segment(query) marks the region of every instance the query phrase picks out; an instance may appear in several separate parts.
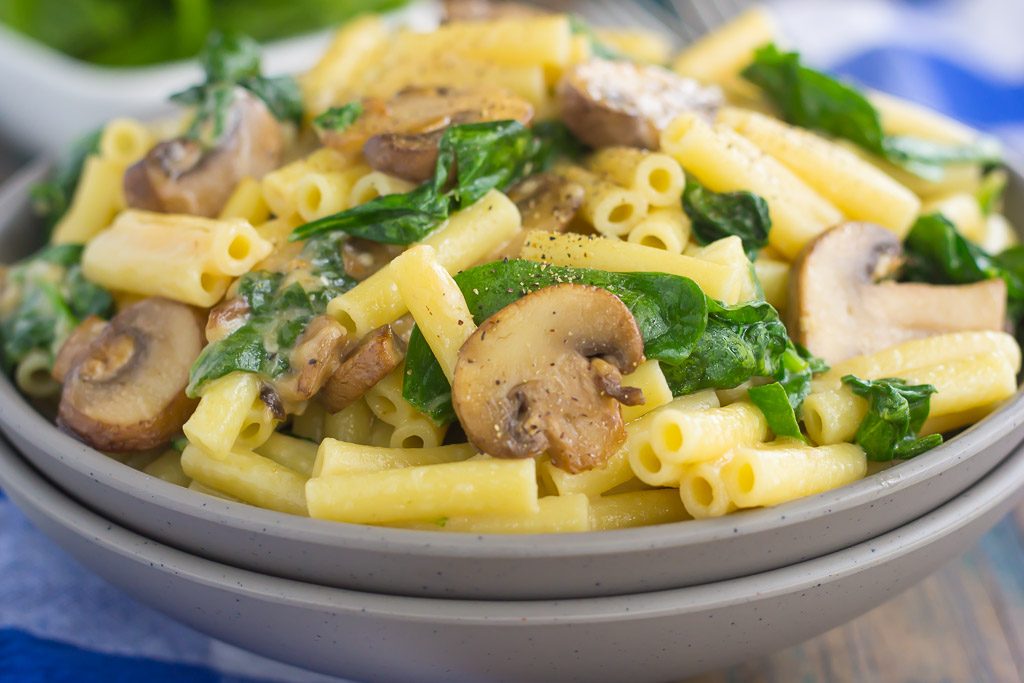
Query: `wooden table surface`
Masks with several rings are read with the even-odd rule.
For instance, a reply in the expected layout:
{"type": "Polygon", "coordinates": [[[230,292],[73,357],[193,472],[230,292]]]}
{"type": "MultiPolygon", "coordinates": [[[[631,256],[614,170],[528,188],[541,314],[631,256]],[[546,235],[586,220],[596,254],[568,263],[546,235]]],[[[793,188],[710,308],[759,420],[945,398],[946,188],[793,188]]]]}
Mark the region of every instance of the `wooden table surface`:
{"type": "MultiPolygon", "coordinates": [[[[852,622],[788,650],[728,670],[692,679],[686,683],[1016,683],[1024,681],[1024,504],[968,552],[916,586],[852,622]]],[[[25,160],[9,149],[5,151],[0,140],[0,181],[14,171],[25,160]]]]}

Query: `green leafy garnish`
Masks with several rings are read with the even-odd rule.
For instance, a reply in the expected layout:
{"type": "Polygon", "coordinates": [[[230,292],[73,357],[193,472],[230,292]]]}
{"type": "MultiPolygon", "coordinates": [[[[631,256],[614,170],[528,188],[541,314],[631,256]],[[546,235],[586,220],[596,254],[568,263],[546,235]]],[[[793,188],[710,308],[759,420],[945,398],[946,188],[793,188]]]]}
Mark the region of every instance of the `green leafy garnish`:
{"type": "Polygon", "coordinates": [[[32,187],[31,196],[33,209],[44,221],[48,228],[52,228],[63,216],[69,207],[82,173],[83,168],[88,157],[98,152],[99,143],[103,129],[98,129],[76,140],[69,148],[64,156],[56,165],[48,180],[38,183],[32,187]]]}
{"type": "Polygon", "coordinates": [[[983,249],[962,236],[951,221],[941,214],[936,213],[920,217],[912,228],[905,241],[905,249],[908,258],[903,277],[910,280],[932,283],[949,284],[967,284],[995,278],[1003,279],[1007,286],[1008,310],[1011,318],[1019,322],[1024,316],[1024,247],[1014,247],[996,256],[990,255],[983,249]]]}
{"type": "Polygon", "coordinates": [[[771,430],[777,435],[805,440],[799,426],[799,414],[804,400],[810,392],[810,383],[813,375],[827,371],[828,367],[822,360],[813,356],[805,349],[799,346],[790,344],[782,356],[780,366],[776,373],[777,381],[770,384],[754,387],[747,391],[751,400],[764,414],[771,430]]]}
{"type": "Polygon", "coordinates": [[[349,127],[362,115],[364,108],[362,103],[358,101],[354,101],[340,107],[333,107],[316,117],[313,122],[314,127],[319,131],[341,132],[349,127]]]}
{"type": "Polygon", "coordinates": [[[933,385],[909,385],[902,379],[892,378],[869,381],[848,374],[841,379],[856,395],[868,400],[868,411],[857,431],[855,442],[863,448],[870,461],[887,461],[912,458],[941,444],[943,439],[939,433],[918,439],[917,434],[927,418],[930,410],[930,396],[937,392],[933,385]]]}
{"type": "Polygon", "coordinates": [[[925,179],[935,180],[942,179],[946,165],[971,163],[986,164],[1001,163],[1002,157],[998,143],[990,138],[982,138],[970,144],[958,145],[945,144],[903,136],[889,136],[884,133],[879,113],[866,97],[854,88],[802,64],[798,53],[781,51],[772,43],[755,51],[755,60],[741,72],[745,78],[760,87],[787,122],[850,141],[867,151],[882,157],[925,179]]]}
{"type": "Polygon", "coordinates": [[[771,430],[777,436],[805,440],[800,428],[796,413],[782,384],[778,382],[751,388],[747,392],[752,403],[759,408],[764,415],[771,430]]]}
{"type": "Polygon", "coordinates": [[[382,196],[348,210],[299,226],[291,236],[292,240],[306,239],[317,234],[339,231],[376,242],[405,245],[422,240],[454,211],[471,205],[492,189],[504,189],[527,176],[545,169],[562,154],[574,152],[566,146],[571,138],[560,125],[548,124],[531,130],[516,121],[499,121],[451,126],[443,134],[439,144],[439,154],[433,178],[408,193],[382,196]]]}
{"type": "Polygon", "coordinates": [[[991,171],[984,176],[976,194],[977,201],[984,215],[988,216],[1001,211],[1003,197],[1008,184],[1008,175],[1004,169],[997,169],[991,171]]]}
{"type": "Polygon", "coordinates": [[[81,320],[92,315],[106,317],[113,311],[113,301],[109,292],[85,279],[81,271],[80,261],[83,247],[79,245],[59,245],[48,247],[15,265],[5,274],[1,289],[3,293],[4,311],[0,318],[0,338],[3,344],[3,362],[6,368],[13,367],[36,349],[44,352],[49,356],[51,367],[59,350],[81,320]]]}
{"type": "Polygon", "coordinates": [[[326,235],[309,241],[304,247],[300,259],[305,262],[308,277],[294,278],[279,272],[255,271],[246,274],[239,280],[238,295],[249,306],[245,322],[230,334],[206,347],[192,367],[187,393],[191,397],[197,397],[206,383],[237,371],[257,374],[267,379],[275,379],[290,369],[290,354],[300,336],[314,317],[324,313],[330,300],[354,286],[355,282],[345,274],[341,250],[344,235],[326,235]]]}
{"type": "Polygon", "coordinates": [[[621,60],[626,59],[619,51],[603,42],[598,36],[591,25],[584,19],[578,15],[569,15],[570,28],[573,35],[581,35],[586,37],[590,43],[592,56],[608,60],[621,60]]]}
{"type": "Polygon", "coordinates": [[[694,235],[700,243],[705,245],[723,238],[734,236],[740,237],[748,257],[753,260],[760,249],[767,244],[771,223],[768,206],[763,198],[751,192],[716,193],[709,190],[692,176],[688,175],[682,201],[684,211],[691,220],[694,235]]]}
{"type": "MultiPolygon", "coordinates": [[[[553,266],[522,260],[512,260],[483,265],[460,273],[455,278],[477,323],[481,323],[496,312],[533,291],[562,283],[586,284],[601,287],[618,296],[634,315],[644,340],[646,357],[669,363],[681,363],[704,331],[707,307],[705,296],[694,282],[682,277],[653,273],[612,273],[596,270],[553,266]]],[[[406,357],[406,373],[403,394],[407,401],[439,423],[451,422],[455,417],[451,404],[451,387],[420,332],[414,329],[406,357]]]]}
{"type": "Polygon", "coordinates": [[[258,43],[247,36],[232,32],[212,32],[199,56],[206,77],[203,83],[172,95],[171,100],[180,104],[196,107],[196,113],[185,136],[199,141],[208,148],[216,146],[228,128],[227,115],[240,86],[262,100],[277,120],[300,123],[303,115],[302,97],[296,81],[288,76],[271,78],[261,75],[260,49],[258,43]]]}

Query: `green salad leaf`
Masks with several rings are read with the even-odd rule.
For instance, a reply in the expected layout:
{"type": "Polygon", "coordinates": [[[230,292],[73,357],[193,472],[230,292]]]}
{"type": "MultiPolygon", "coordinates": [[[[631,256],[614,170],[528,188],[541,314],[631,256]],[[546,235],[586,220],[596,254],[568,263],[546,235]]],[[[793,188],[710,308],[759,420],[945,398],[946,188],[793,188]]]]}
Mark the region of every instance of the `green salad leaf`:
{"type": "Polygon", "coordinates": [[[903,379],[891,378],[872,381],[860,379],[852,375],[846,375],[841,379],[856,395],[868,400],[868,411],[857,431],[855,440],[865,451],[870,461],[886,461],[911,458],[941,444],[943,439],[939,433],[918,439],[917,435],[928,416],[930,408],[930,396],[937,392],[933,385],[909,385],[903,379]]]}
{"type": "MultiPolygon", "coordinates": [[[[603,288],[618,296],[634,315],[644,340],[646,357],[669,363],[682,362],[704,332],[707,306],[705,296],[693,281],[676,276],[652,273],[612,273],[596,270],[553,266],[522,260],[510,260],[478,266],[458,274],[455,279],[476,322],[480,323],[509,304],[536,290],[562,283],[586,284],[603,288]]],[[[439,423],[451,422],[455,417],[451,404],[451,387],[421,334],[414,329],[406,357],[406,376],[402,392],[407,401],[439,423]]]]}
{"type": "Polygon", "coordinates": [[[206,383],[237,371],[257,374],[267,379],[276,379],[290,369],[290,354],[298,339],[313,318],[324,313],[330,300],[355,286],[355,282],[345,274],[341,248],[345,235],[326,235],[307,241],[299,258],[305,262],[309,277],[302,278],[303,282],[315,282],[315,286],[307,288],[280,272],[253,271],[242,276],[238,285],[238,295],[248,307],[245,321],[229,335],[207,346],[193,365],[187,392],[190,397],[198,397],[206,383]]]}
{"type": "Polygon", "coordinates": [[[339,231],[376,242],[405,245],[421,240],[447,219],[452,212],[472,204],[492,189],[504,189],[527,176],[544,170],[560,156],[576,152],[563,125],[539,125],[532,130],[513,120],[450,126],[442,135],[439,145],[439,154],[433,178],[407,193],[382,196],[348,210],[322,218],[297,228],[290,239],[299,240],[318,234],[339,231]]]}
{"type": "Polygon", "coordinates": [[[43,219],[47,227],[51,229],[64,215],[69,207],[88,157],[98,152],[102,129],[97,129],[76,140],[58,162],[47,180],[34,185],[31,190],[31,199],[34,212],[43,219]]]}
{"type": "Polygon", "coordinates": [[[866,97],[854,88],[832,77],[803,65],[798,53],[781,51],[772,43],[756,50],[754,61],[743,70],[742,75],[760,88],[788,122],[850,141],[867,151],[882,157],[926,179],[942,179],[946,165],[970,163],[993,164],[1002,162],[1001,149],[995,140],[983,137],[972,143],[961,145],[945,144],[903,136],[889,136],[884,133],[879,113],[866,97]]]}
{"type": "Polygon", "coordinates": [[[363,114],[364,108],[363,104],[357,100],[340,107],[332,107],[315,118],[313,124],[318,131],[323,131],[340,132],[350,127],[363,114]]]}
{"type": "Polygon", "coordinates": [[[43,351],[48,355],[51,365],[60,349],[81,320],[92,315],[107,317],[113,312],[113,300],[109,292],[86,279],[81,271],[80,260],[83,249],[82,245],[58,245],[48,247],[13,266],[5,274],[0,289],[9,303],[6,311],[0,318],[0,337],[4,367],[11,368],[34,351],[43,351]]]}
{"type": "Polygon", "coordinates": [[[768,384],[750,388],[747,392],[752,403],[759,408],[764,415],[772,432],[777,436],[806,440],[803,435],[794,409],[790,402],[789,396],[781,383],[775,382],[768,384]]]}
{"type": "Polygon", "coordinates": [[[700,243],[705,245],[723,238],[734,236],[740,237],[748,257],[753,260],[760,249],[766,245],[771,227],[771,220],[767,203],[762,197],[750,192],[715,193],[709,190],[691,175],[688,175],[682,201],[684,210],[691,221],[694,235],[700,243]]]}
{"type": "Polygon", "coordinates": [[[822,360],[813,356],[803,347],[790,343],[782,355],[780,364],[775,376],[777,381],[770,384],[749,388],[748,393],[751,400],[764,414],[771,430],[775,435],[805,440],[799,426],[799,416],[803,402],[809,393],[813,375],[827,371],[828,367],[822,360]]]}

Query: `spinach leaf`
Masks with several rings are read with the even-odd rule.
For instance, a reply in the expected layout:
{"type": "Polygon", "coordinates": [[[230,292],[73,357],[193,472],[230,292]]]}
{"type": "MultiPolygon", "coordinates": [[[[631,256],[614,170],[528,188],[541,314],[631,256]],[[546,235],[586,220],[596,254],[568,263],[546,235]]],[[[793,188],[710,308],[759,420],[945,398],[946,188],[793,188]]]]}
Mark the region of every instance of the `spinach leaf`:
{"type": "Polygon", "coordinates": [[[747,392],[752,403],[760,409],[765,416],[769,427],[776,436],[806,440],[802,433],[793,407],[790,402],[788,394],[782,384],[778,382],[751,388],[747,392]]]}
{"type": "Polygon", "coordinates": [[[352,125],[362,114],[364,110],[363,104],[358,101],[353,101],[343,106],[330,108],[326,111],[315,118],[313,124],[318,131],[326,131],[339,132],[343,131],[352,125]]]}
{"type": "Polygon", "coordinates": [[[290,77],[267,78],[262,75],[259,45],[253,39],[238,33],[213,31],[209,36],[199,58],[205,74],[204,82],[171,96],[171,100],[180,104],[196,107],[196,113],[186,135],[208,147],[216,146],[227,129],[227,115],[236,94],[236,87],[244,88],[264,102],[277,120],[301,123],[303,109],[301,93],[296,82],[290,77]]]}
{"type": "Polygon", "coordinates": [[[47,352],[51,365],[61,347],[83,318],[91,315],[108,316],[113,310],[113,300],[108,291],[84,279],[79,263],[82,251],[82,245],[57,245],[48,247],[12,267],[4,276],[4,282],[0,287],[10,304],[8,312],[0,318],[0,336],[4,366],[10,368],[20,362],[30,353],[37,350],[47,352]]]}
{"type": "Polygon", "coordinates": [[[103,129],[98,129],[75,141],[64,156],[57,164],[48,179],[33,186],[31,190],[31,199],[34,212],[42,218],[48,228],[52,228],[63,216],[69,207],[86,161],[89,156],[97,153],[103,129]]]}
{"type": "Polygon", "coordinates": [[[423,239],[454,211],[472,204],[493,188],[504,189],[527,176],[546,169],[560,153],[568,151],[565,128],[553,125],[531,130],[513,120],[450,126],[439,142],[439,155],[433,178],[408,193],[382,196],[348,210],[322,218],[297,228],[291,236],[292,241],[323,233],[339,231],[373,241],[392,244],[409,244],[423,239]]]}
{"type": "MultiPolygon", "coordinates": [[[[460,273],[455,279],[475,320],[480,323],[511,303],[536,290],[562,283],[586,284],[603,288],[618,296],[633,314],[643,337],[647,357],[669,363],[682,362],[704,332],[707,305],[705,297],[697,285],[689,279],[658,273],[612,273],[596,270],[553,266],[522,260],[511,260],[483,265],[460,273]]],[[[421,334],[415,329],[406,355],[406,375],[402,395],[414,406],[440,423],[450,422],[454,417],[450,399],[450,386],[421,334]]]]}
{"type": "Polygon", "coordinates": [[[942,178],[946,165],[970,163],[1000,163],[1001,155],[998,143],[987,137],[966,145],[951,145],[902,136],[887,136],[884,132],[878,111],[859,91],[823,73],[803,66],[798,53],[781,51],[772,43],[756,50],[754,61],[741,72],[745,78],[760,87],[788,122],[847,140],[924,178],[933,180],[942,178]]]}
{"type": "Polygon", "coordinates": [[[734,235],[740,237],[748,257],[753,261],[760,249],[767,244],[771,223],[768,206],[763,198],[751,192],[716,193],[709,190],[692,176],[688,174],[682,201],[684,210],[692,222],[693,234],[701,244],[708,244],[717,240],[734,235]]]}
{"type": "Polygon", "coordinates": [[[937,391],[933,385],[908,385],[903,379],[893,378],[870,381],[847,375],[841,379],[858,396],[867,399],[869,406],[868,412],[858,429],[855,440],[865,451],[870,461],[886,461],[912,458],[943,443],[942,436],[937,434],[917,439],[917,434],[927,418],[930,408],[930,396],[937,391]]]}
{"type": "Polygon", "coordinates": [[[597,58],[617,61],[625,59],[623,55],[615,49],[603,42],[598,36],[590,24],[584,19],[578,15],[569,15],[570,28],[572,35],[581,35],[586,37],[590,43],[592,55],[597,58]]]}
{"type": "Polygon", "coordinates": [[[1001,211],[1003,198],[1008,184],[1008,174],[1002,168],[988,172],[984,177],[975,195],[984,215],[988,216],[1001,211]]]}
{"type": "Polygon", "coordinates": [[[243,275],[238,284],[238,296],[247,303],[248,311],[246,321],[229,335],[207,346],[192,367],[187,394],[191,397],[198,397],[206,383],[237,371],[258,374],[267,379],[275,379],[290,369],[290,354],[296,342],[313,318],[324,313],[329,300],[353,287],[356,282],[345,275],[341,247],[345,237],[340,234],[322,236],[308,241],[297,260],[309,274],[300,281],[316,283],[308,289],[279,272],[255,271],[243,275]]]}

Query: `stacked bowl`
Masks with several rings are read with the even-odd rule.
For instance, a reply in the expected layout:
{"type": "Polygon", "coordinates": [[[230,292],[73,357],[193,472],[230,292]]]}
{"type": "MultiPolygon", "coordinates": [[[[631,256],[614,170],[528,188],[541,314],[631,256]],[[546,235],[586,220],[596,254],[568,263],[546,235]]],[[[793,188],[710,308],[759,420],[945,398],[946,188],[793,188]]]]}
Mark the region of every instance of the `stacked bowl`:
{"type": "MultiPolygon", "coordinates": [[[[301,666],[346,677],[402,681],[463,680],[670,680],[733,663],[806,639],[863,612],[915,582],[964,549],[1008,511],[1024,488],[1024,398],[1019,394],[990,417],[931,452],[839,490],[772,508],[711,520],[589,534],[510,537],[399,530],[339,524],[284,515],[198,494],[135,471],[63,435],[4,379],[0,379],[0,425],[12,445],[0,441],[0,485],[42,530],[93,570],[141,600],[219,639],[301,666]]],[[[20,174],[0,194],[0,246],[6,262],[27,253],[40,239],[29,213],[28,188],[44,172],[40,166],[20,174]]],[[[1008,217],[1024,226],[1024,179],[1014,173],[1007,206],[1008,217]]]]}

